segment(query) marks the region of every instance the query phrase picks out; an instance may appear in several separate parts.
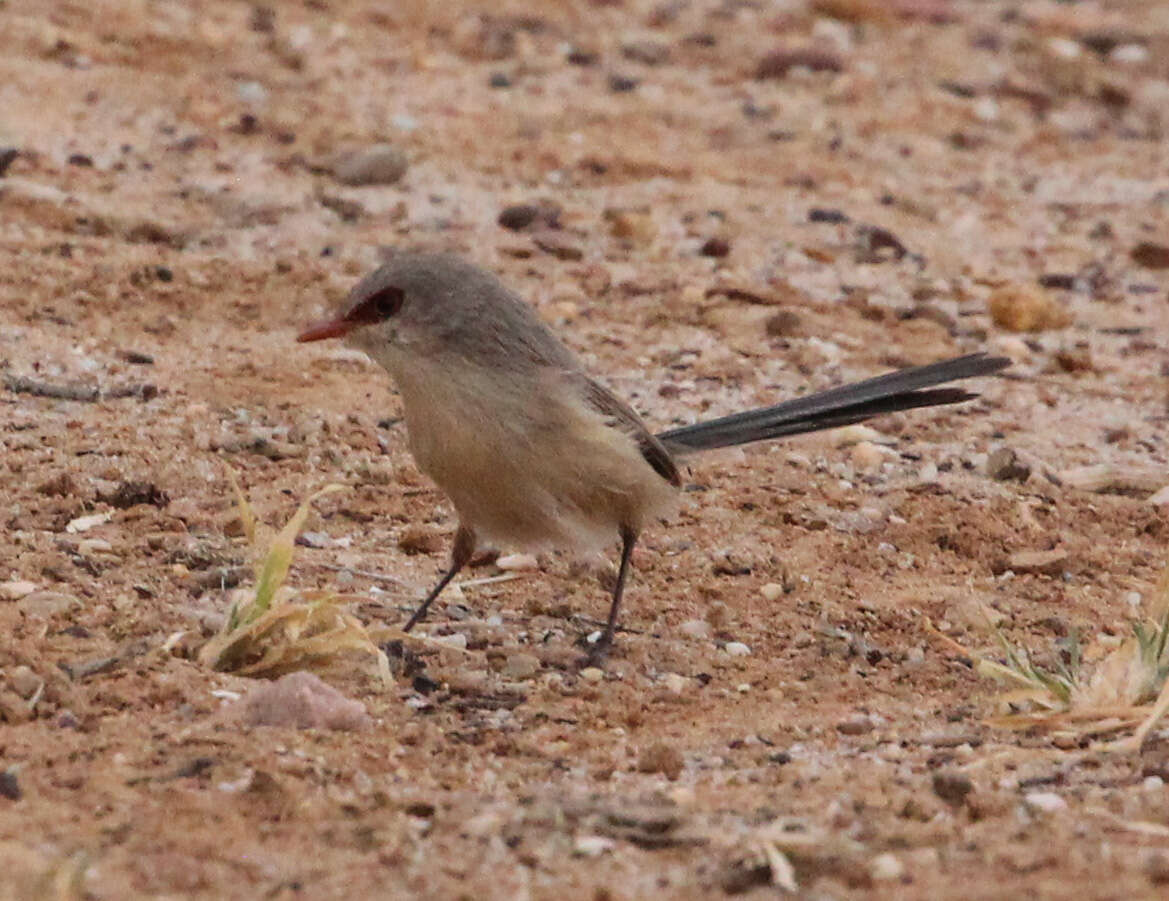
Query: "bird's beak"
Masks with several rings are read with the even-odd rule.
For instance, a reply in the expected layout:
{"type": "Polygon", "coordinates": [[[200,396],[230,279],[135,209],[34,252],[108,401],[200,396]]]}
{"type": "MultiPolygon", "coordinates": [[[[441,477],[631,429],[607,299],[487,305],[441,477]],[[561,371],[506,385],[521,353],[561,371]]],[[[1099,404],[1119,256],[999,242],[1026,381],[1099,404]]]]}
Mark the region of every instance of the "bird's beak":
{"type": "Polygon", "coordinates": [[[351,331],[355,323],[342,317],[322,320],[309,326],[298,335],[297,340],[300,343],[343,337],[351,331]]]}

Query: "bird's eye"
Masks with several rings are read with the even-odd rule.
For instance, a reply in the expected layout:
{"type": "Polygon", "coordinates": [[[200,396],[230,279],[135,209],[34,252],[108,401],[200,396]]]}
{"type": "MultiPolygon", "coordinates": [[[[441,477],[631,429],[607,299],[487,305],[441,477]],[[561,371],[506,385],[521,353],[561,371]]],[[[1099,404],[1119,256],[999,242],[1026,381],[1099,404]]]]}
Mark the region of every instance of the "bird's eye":
{"type": "Polygon", "coordinates": [[[380,289],[358,302],[345,317],[350,321],[363,324],[372,324],[383,321],[397,314],[403,305],[404,293],[401,289],[391,286],[380,289]]]}

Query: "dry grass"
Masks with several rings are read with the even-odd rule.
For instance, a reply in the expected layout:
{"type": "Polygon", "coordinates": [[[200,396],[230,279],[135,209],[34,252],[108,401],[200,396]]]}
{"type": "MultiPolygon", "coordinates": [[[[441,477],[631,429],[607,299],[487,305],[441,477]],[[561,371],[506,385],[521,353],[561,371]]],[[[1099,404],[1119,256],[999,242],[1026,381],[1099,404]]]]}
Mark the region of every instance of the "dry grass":
{"type": "Polygon", "coordinates": [[[294,555],[295,541],[316,499],[343,489],[337,485],[328,485],[305,500],[287,524],[266,543],[258,535],[263,530],[231,470],[227,471],[235,493],[248,542],[258,551],[255,587],[240,590],[222,629],[199,650],[198,659],[213,669],[250,676],[273,678],[296,670],[326,670],[354,652],[372,657],[377,671],[386,684],[393,682],[386,657],[359,620],[343,608],[345,604],[360,599],[325,590],[304,591],[285,584],[294,555]]]}
{"type": "Polygon", "coordinates": [[[1001,651],[1002,660],[983,652],[972,652],[929,627],[933,634],[974,662],[978,673],[1007,687],[996,699],[1001,712],[987,721],[998,728],[1067,731],[1101,737],[1129,734],[1108,746],[1116,750],[1138,750],[1156,724],[1169,712],[1169,565],[1143,607],[1142,615],[1132,623],[1132,636],[1116,647],[1083,648],[1075,634],[1054,655],[1055,663],[1047,668],[1036,663],[1025,648],[1011,644],[988,615],[985,620],[1001,651]]]}

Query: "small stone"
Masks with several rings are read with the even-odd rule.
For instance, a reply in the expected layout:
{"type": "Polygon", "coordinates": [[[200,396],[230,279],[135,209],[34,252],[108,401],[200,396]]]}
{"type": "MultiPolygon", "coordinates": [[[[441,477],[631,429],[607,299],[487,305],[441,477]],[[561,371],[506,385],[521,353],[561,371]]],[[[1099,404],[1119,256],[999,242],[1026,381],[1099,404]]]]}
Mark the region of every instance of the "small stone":
{"type": "Polygon", "coordinates": [[[1004,285],[993,292],[988,301],[990,315],[996,325],[1013,332],[1037,332],[1067,326],[1072,319],[1050,293],[1038,285],[1027,283],[1004,285]]]}
{"type": "Polygon", "coordinates": [[[65,531],[71,534],[75,534],[84,532],[110,521],[113,515],[112,513],[106,512],[79,517],[69,522],[66,526],[65,531]]]}
{"type": "Polygon", "coordinates": [[[1109,54],[1109,60],[1115,63],[1131,65],[1139,65],[1149,60],[1149,51],[1144,45],[1133,43],[1119,45],[1113,48],[1109,54]]]}
{"type": "Polygon", "coordinates": [[[710,624],[703,620],[689,620],[682,623],[679,627],[679,631],[690,638],[699,639],[705,639],[710,637],[711,631],[710,624]]]}
{"type": "Polygon", "coordinates": [[[33,696],[43,684],[43,680],[29,667],[25,665],[21,665],[12,669],[7,676],[7,680],[10,686],[18,695],[27,700],[33,696]]]}
{"type": "Polygon", "coordinates": [[[855,424],[833,430],[831,438],[835,447],[844,447],[864,442],[879,444],[889,443],[891,439],[887,436],[870,426],[862,424],[855,424]]]}
{"type": "Polygon", "coordinates": [[[525,653],[516,653],[508,656],[502,673],[508,678],[521,680],[530,678],[540,670],[540,660],[533,655],[525,653]]]}
{"type": "Polygon", "coordinates": [[[506,571],[523,571],[536,570],[539,566],[538,560],[533,554],[520,553],[500,556],[496,561],[496,566],[500,569],[506,571]]]}
{"type": "Polygon", "coordinates": [[[1059,795],[1053,792],[1042,792],[1036,791],[1025,794],[1023,800],[1025,806],[1033,812],[1048,813],[1054,813],[1067,808],[1067,802],[1059,795]]]}
{"type": "Polygon", "coordinates": [[[751,655],[752,651],[750,647],[742,642],[733,641],[727,643],[724,648],[725,652],[730,656],[735,657],[742,657],[751,655]]]}
{"type": "Polygon", "coordinates": [[[500,226],[512,231],[522,231],[537,227],[552,229],[556,229],[560,227],[561,208],[553,202],[539,202],[512,205],[503,209],[496,220],[500,226]]]}
{"type": "Polygon", "coordinates": [[[875,724],[869,716],[862,714],[857,714],[837,722],[835,726],[837,731],[844,735],[856,736],[865,734],[873,730],[875,724]]]}
{"type": "Polygon", "coordinates": [[[432,636],[432,640],[452,648],[463,650],[467,648],[468,643],[466,634],[459,632],[455,632],[447,635],[432,636]]]}
{"type": "Polygon", "coordinates": [[[938,770],[933,773],[932,780],[933,791],[939,798],[955,807],[961,806],[973,789],[973,784],[971,780],[965,773],[951,770],[938,770]]]}
{"type": "Polygon", "coordinates": [[[1152,775],[1145,778],[1142,782],[1142,790],[1152,793],[1159,792],[1164,788],[1164,781],[1160,776],[1152,775]]]}
{"type": "Polygon", "coordinates": [[[672,693],[676,694],[680,694],[687,688],[690,680],[680,674],[674,673],[667,673],[662,679],[662,683],[665,688],[672,693]]]}
{"type": "Polygon", "coordinates": [[[532,238],[534,244],[541,250],[559,259],[569,261],[575,261],[583,259],[584,253],[583,249],[576,243],[562,234],[552,230],[544,230],[534,234],[532,238]]]}
{"type": "Polygon", "coordinates": [[[628,241],[643,246],[651,245],[657,235],[657,227],[651,214],[648,210],[614,208],[608,208],[603,211],[603,218],[608,223],[610,235],[619,240],[628,241]]]}
{"type": "Polygon", "coordinates": [[[1022,551],[1010,555],[1007,562],[1008,568],[1018,574],[1043,574],[1056,576],[1062,573],[1068,560],[1068,553],[1060,548],[1046,551],[1022,551]]]}
{"type": "Polygon", "coordinates": [[[580,678],[587,682],[594,683],[600,683],[604,678],[604,671],[596,667],[587,667],[580,670],[579,674],[580,678]]]}
{"type": "Polygon", "coordinates": [[[726,239],[721,237],[716,236],[707,239],[700,248],[699,253],[704,256],[718,258],[726,257],[729,253],[731,248],[730,242],[726,239]]]}
{"type": "Polygon", "coordinates": [[[684,761],[682,756],[675,746],[660,742],[652,745],[640,754],[637,764],[637,771],[644,773],[660,773],[667,776],[671,781],[677,780],[684,767],[684,761]]]}
{"type": "Polygon", "coordinates": [[[792,337],[798,335],[802,325],[802,320],[799,315],[791,311],[780,311],[768,317],[764,323],[765,333],[770,337],[792,337]]]}
{"type": "Polygon", "coordinates": [[[22,799],[23,793],[16,774],[10,770],[0,771],[0,797],[13,801],[18,801],[22,799]]]}
{"type": "Polygon", "coordinates": [[[503,72],[494,72],[489,76],[488,85],[494,89],[505,89],[512,87],[512,80],[510,76],[503,72]]]}
{"type": "Polygon", "coordinates": [[[636,89],[640,82],[638,79],[618,74],[609,75],[608,84],[610,91],[617,93],[621,93],[630,92],[636,89]]]}
{"type": "Polygon", "coordinates": [[[319,728],[342,731],[364,730],[370,727],[371,721],[362,702],[350,699],[312,673],[300,671],[285,675],[274,682],[264,683],[251,690],[242,702],[242,719],[247,725],[289,727],[300,729],[319,728]]]}
{"type": "Polygon", "coordinates": [[[408,159],[405,153],[392,145],[384,143],[379,143],[366,148],[352,151],[341,155],[332,166],[334,178],[343,184],[354,186],[386,185],[395,183],[403,177],[409,167],[408,159]]]}
{"type": "Polygon", "coordinates": [[[1169,505],[1169,485],[1166,485],[1157,491],[1148,498],[1148,502],[1156,506],[1160,506],[1169,505]]]}
{"type": "Polygon", "coordinates": [[[839,55],[828,51],[811,48],[782,48],[768,54],[761,59],[756,68],[755,75],[756,80],[784,79],[793,68],[804,68],[814,72],[839,72],[843,70],[843,61],[839,55]]]}
{"type": "Polygon", "coordinates": [[[850,459],[854,466],[861,470],[869,471],[879,468],[885,459],[885,453],[881,447],[869,441],[861,441],[854,445],[850,452],[850,459]]]}
{"type": "Polygon", "coordinates": [[[579,835],[574,839],[573,848],[573,855],[580,857],[597,857],[612,850],[616,845],[614,840],[603,836],[595,835],[579,835]]]}
{"type": "Polygon", "coordinates": [[[81,605],[81,601],[73,595],[49,591],[37,591],[27,595],[20,600],[19,607],[26,615],[48,619],[67,612],[81,605]]]}
{"type": "Polygon", "coordinates": [[[34,582],[19,580],[0,583],[0,598],[10,601],[19,600],[37,590],[38,586],[34,582]]]}
{"type": "Polygon", "coordinates": [[[883,882],[897,881],[903,878],[905,871],[904,865],[898,857],[891,853],[882,853],[871,860],[869,870],[874,881],[883,882]]]}
{"type": "Polygon", "coordinates": [[[767,583],[760,587],[760,594],[767,602],[774,602],[783,597],[785,593],[784,586],[778,583],[767,583]]]}
{"type": "Polygon", "coordinates": [[[1024,482],[1031,476],[1031,467],[1020,461],[1015,451],[1005,447],[1000,447],[992,452],[987,459],[986,468],[988,476],[998,481],[1015,481],[1024,482]]]}
{"type": "Polygon", "coordinates": [[[650,66],[660,65],[668,61],[670,54],[669,46],[659,41],[651,40],[630,41],[622,46],[622,55],[626,58],[650,66]]]}
{"type": "Polygon", "coordinates": [[[1133,261],[1144,268],[1159,270],[1169,268],[1169,246],[1146,241],[1138,244],[1130,251],[1130,256],[1133,261]]]}
{"type": "Polygon", "coordinates": [[[398,547],[407,554],[433,554],[441,550],[444,544],[443,536],[436,532],[424,526],[407,526],[400,535],[398,539],[398,547]]]}

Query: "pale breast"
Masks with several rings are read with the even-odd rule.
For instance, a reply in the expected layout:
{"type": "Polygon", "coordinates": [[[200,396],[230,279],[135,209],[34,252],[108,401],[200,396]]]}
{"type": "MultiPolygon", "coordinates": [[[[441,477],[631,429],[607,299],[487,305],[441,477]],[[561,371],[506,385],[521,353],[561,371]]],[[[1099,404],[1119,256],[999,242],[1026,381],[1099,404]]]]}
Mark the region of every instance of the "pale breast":
{"type": "Polygon", "coordinates": [[[517,391],[514,373],[507,380],[479,372],[437,374],[418,366],[396,378],[402,395],[411,450],[420,467],[448,494],[462,521],[484,537],[511,547],[567,546],[596,547],[612,540],[622,525],[637,531],[672,508],[675,491],[649,464],[630,435],[616,429],[553,373],[528,378],[525,389],[517,391]]]}

